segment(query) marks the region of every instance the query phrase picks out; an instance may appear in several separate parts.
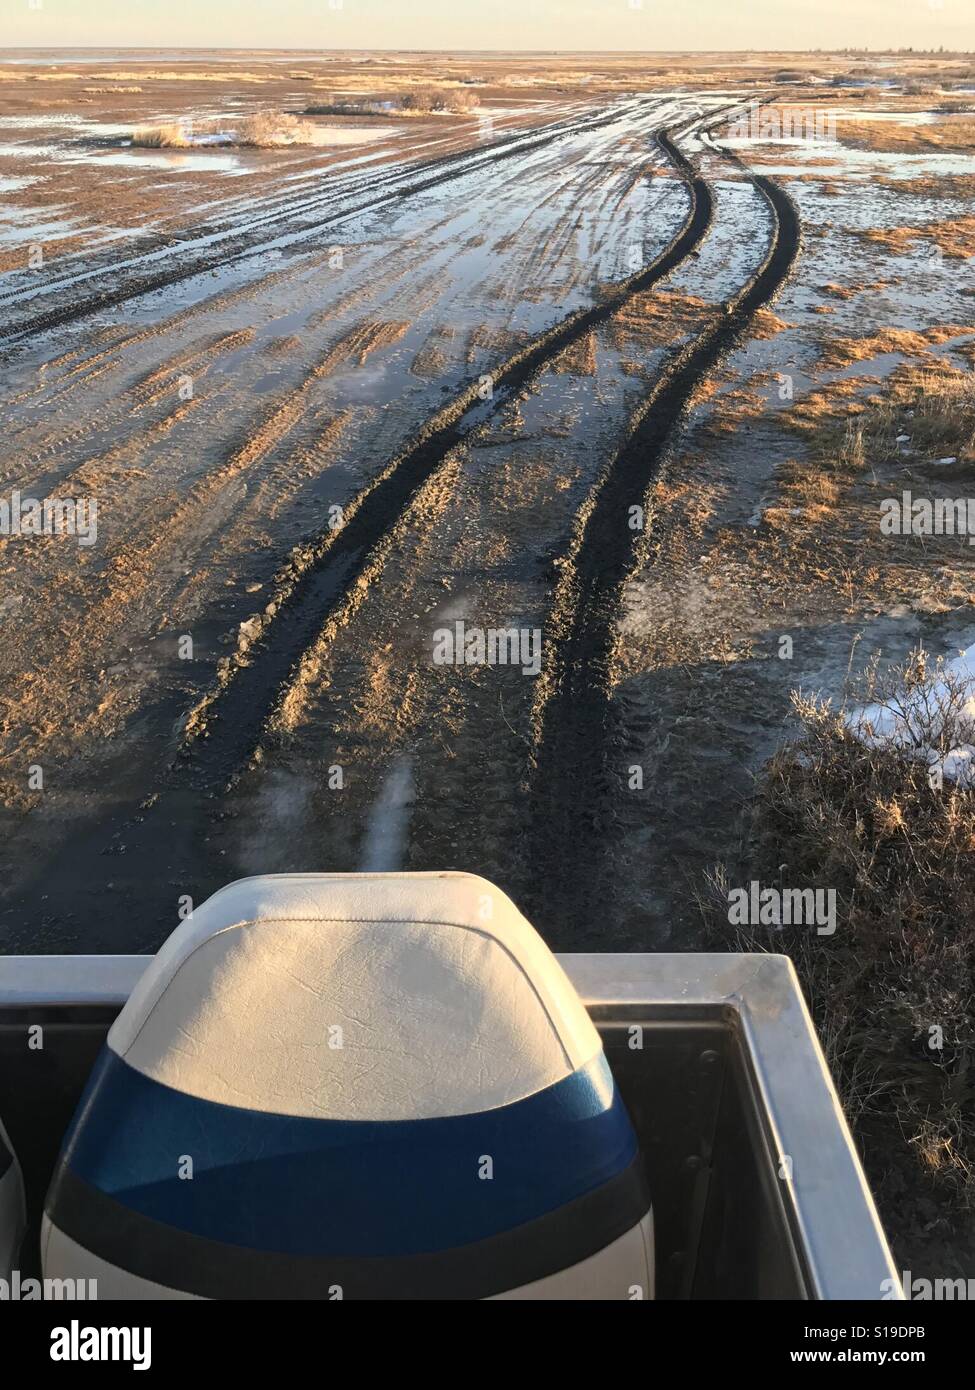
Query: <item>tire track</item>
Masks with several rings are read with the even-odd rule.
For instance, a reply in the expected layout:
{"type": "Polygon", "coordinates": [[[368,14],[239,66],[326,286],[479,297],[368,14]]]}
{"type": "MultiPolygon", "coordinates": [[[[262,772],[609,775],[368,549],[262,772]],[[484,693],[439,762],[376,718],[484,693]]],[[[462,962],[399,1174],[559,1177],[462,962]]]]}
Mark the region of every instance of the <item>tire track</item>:
{"type": "MultiPolygon", "coordinates": [[[[334,203],[334,190],[251,221],[245,230],[232,228],[198,237],[196,245],[234,238],[245,245],[215,257],[206,251],[194,258],[186,258],[194,242],[181,243],[174,252],[182,252],[179,264],[136,280],[32,315],[26,322],[0,323],[0,347],[8,347],[55,328],[187,280],[218,267],[222,269],[274,247],[280,250],[310,239],[326,228],[365,212],[370,212],[515,156],[530,153],[577,134],[600,129],[619,121],[630,108],[622,105],[584,120],[561,122],[537,135],[526,134],[504,137],[473,152],[466,150],[439,158],[404,171],[399,170],[369,186],[366,201],[342,208],[288,235],[275,237],[272,244],[254,237],[254,232],[274,223],[306,216],[309,210],[334,203]],[[416,177],[428,170],[438,170],[429,177],[416,177]]],[[[74,282],[103,275],[118,274],[122,267],[105,266],[72,277],[74,282]]],[[[39,293],[31,290],[15,292],[0,299],[0,308],[39,293]]],[[[63,282],[56,282],[49,289],[54,294],[63,282]]]]}
{"type": "MultiPolygon", "coordinates": [[[[11,468],[2,471],[5,485],[16,479],[21,486],[31,482],[36,489],[45,493],[66,483],[88,464],[119,457],[130,447],[145,447],[155,437],[151,428],[137,430],[125,438],[118,438],[120,420],[134,421],[139,412],[164,400],[177,391],[179,373],[190,372],[200,377],[222,356],[249,344],[255,336],[255,330],[248,328],[229,333],[211,334],[203,341],[174,355],[148,372],[87,420],[82,420],[66,432],[54,427],[51,438],[28,449],[11,450],[9,456],[11,468]],[[104,450],[70,469],[44,475],[37,472],[52,460],[61,458],[66,452],[99,434],[111,442],[104,450]]],[[[111,369],[112,362],[102,370],[111,369]]]]}
{"type": "Polygon", "coordinates": [[[328,617],[343,605],[370,570],[372,558],[415,495],[451,452],[503,404],[528,385],[542,368],[620,310],[634,296],[648,290],[682,263],[706,235],[713,217],[713,194],[666,132],[659,133],[658,144],[680,173],[689,191],[689,208],[681,228],[653,263],[615,286],[598,305],[574,313],[515,352],[493,372],[493,397],[485,402],[474,383],[431,419],[410,446],[388,463],[346,509],[342,529],[322,532],[296,554],[278,580],[270,610],[225,667],[216,686],[191,711],[187,721],[187,745],[197,774],[208,787],[224,786],[253,753],[265,725],[287,727],[290,688],[305,683],[304,664],[317,659],[316,645],[328,617]]]}
{"type": "Polygon", "coordinates": [[[528,856],[522,868],[523,892],[543,931],[549,926],[564,940],[570,924],[581,933],[606,915],[606,885],[602,871],[612,830],[608,822],[611,745],[618,740],[612,725],[611,696],[617,621],[626,582],[647,557],[647,533],[629,529],[629,508],[642,504],[699,391],[721,360],[746,336],[755,313],[772,302],[788,278],[801,245],[798,211],[787,194],[770,179],[751,173],[737,157],[728,155],[760,190],[773,215],[773,231],[769,251],[759,270],[724,308],[724,313],[671,359],[640,406],[627,441],[610,462],[579,515],[573,542],[560,571],[546,643],[548,650],[533,709],[533,769],[529,790],[530,831],[528,856]]]}
{"type": "MultiPolygon", "coordinates": [[[[171,781],[212,794],[223,788],[254,751],[268,722],[272,724],[329,618],[370,571],[373,559],[415,495],[442,465],[449,452],[530,381],[547,364],[619,310],[633,296],[645,291],[681,264],[707,233],[713,213],[711,192],[665,133],[658,133],[657,143],[685,180],[689,191],[686,219],[667,247],[644,269],[607,292],[599,304],[573,314],[513,352],[495,371],[493,399],[483,401],[474,382],[432,417],[404,450],[396,454],[345,510],[345,523],[339,531],[324,529],[293,553],[274,585],[273,597],[255,632],[251,624],[233,656],[223,660],[215,683],[188,715],[183,752],[163,782],[159,795],[164,802],[171,781]]],[[[272,432],[296,422],[296,407],[293,398],[271,416],[272,432]]],[[[145,573],[146,543],[139,546],[139,570],[145,573]]],[[[197,490],[184,500],[187,508],[200,499],[197,490]]],[[[231,472],[240,465],[240,455],[233,455],[231,472]]]]}
{"type": "MultiPolygon", "coordinates": [[[[61,851],[58,882],[45,878],[48,911],[67,923],[82,920],[98,948],[119,944],[118,924],[102,923],[104,905],[95,889],[78,894],[78,883],[91,882],[91,865],[102,856],[123,856],[112,876],[136,896],[147,874],[178,893],[200,889],[220,874],[207,845],[209,802],[215,817],[224,817],[223,794],[239,770],[261,754],[263,737],[272,735],[306,663],[317,659],[319,638],[346,611],[355,612],[357,595],[380,575],[389,537],[402,525],[411,505],[451,467],[451,453],[565,350],[582,341],[598,326],[678,267],[703,239],[713,219],[713,194],[665,132],[657,132],[657,143],[688,188],[688,205],[683,224],[663,251],[638,273],[606,290],[599,304],[573,314],[517,349],[495,371],[493,400],[483,401],[474,382],[429,420],[410,445],[395,456],[346,509],[345,524],[335,533],[325,529],[298,548],[282,571],[255,633],[252,624],[234,656],[220,661],[214,686],[184,719],[184,737],[147,797],[145,783],[133,782],[131,793],[87,826],[79,825],[61,851]]],[[[156,941],[164,923],[147,918],[138,942],[156,941]]],[[[151,580],[151,557],[147,557],[143,580],[151,580]]]]}

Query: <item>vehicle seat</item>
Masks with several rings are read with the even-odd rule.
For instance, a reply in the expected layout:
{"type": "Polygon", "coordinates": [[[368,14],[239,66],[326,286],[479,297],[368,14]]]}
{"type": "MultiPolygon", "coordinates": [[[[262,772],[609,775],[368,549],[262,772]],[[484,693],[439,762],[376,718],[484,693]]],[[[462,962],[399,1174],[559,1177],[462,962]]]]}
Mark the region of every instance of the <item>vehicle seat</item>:
{"type": "Polygon", "coordinates": [[[41,1247],[45,1277],[96,1278],[99,1298],[517,1298],[626,1299],[652,1296],[652,1225],[637,1144],[590,1018],[554,956],[506,896],[483,879],[463,874],[283,875],[246,879],[217,892],[174,932],[148,967],[112,1028],[67,1136],[47,1200],[41,1247]]]}
{"type": "Polygon", "coordinates": [[[18,1260],[26,1226],[26,1206],[24,1185],[21,1170],[12,1146],[2,1123],[0,1121],[0,1278],[9,1284],[13,1270],[18,1267],[18,1260]]]}

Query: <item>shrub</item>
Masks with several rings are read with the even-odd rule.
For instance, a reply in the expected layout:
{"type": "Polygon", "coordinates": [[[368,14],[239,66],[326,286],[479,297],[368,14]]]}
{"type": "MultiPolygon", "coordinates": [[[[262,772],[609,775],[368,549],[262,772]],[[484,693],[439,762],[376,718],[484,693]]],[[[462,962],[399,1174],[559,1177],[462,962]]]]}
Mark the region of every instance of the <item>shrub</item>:
{"type": "Polygon", "coordinates": [[[403,110],[426,113],[447,111],[461,113],[475,109],[478,103],[476,93],[464,88],[443,88],[427,87],[405,94],[402,99],[403,110]]]}
{"type": "MultiPolygon", "coordinates": [[[[292,114],[265,111],[237,119],[227,132],[232,138],[227,142],[242,146],[269,148],[294,144],[313,143],[315,126],[292,114]]],[[[191,148],[203,137],[222,133],[230,124],[229,119],[225,121],[196,122],[192,128],[174,123],[135,129],[131,137],[133,145],[151,148],[191,148]]]]}
{"type": "Polygon", "coordinates": [[[289,144],[311,143],[314,138],[314,126],[292,114],[273,112],[261,112],[237,122],[235,129],[236,143],[243,146],[268,147],[289,144]]]}
{"type": "MultiPolygon", "coordinates": [[[[930,663],[920,649],[881,680],[873,670],[867,693],[877,706],[901,714],[902,747],[868,738],[845,711],[794,695],[800,738],[774,755],[758,781],[739,882],[836,889],[838,927],[832,938],[801,927],[737,929],[737,944],[747,949],[783,951],[795,961],[846,1109],[864,1153],[875,1191],[902,1261],[925,1258],[931,1241],[945,1241],[953,1257],[975,1261],[970,1213],[975,1209],[975,793],[950,784],[930,785],[928,762],[973,739],[971,684],[930,663]]],[[[728,942],[728,870],[716,870],[703,904],[711,935],[728,942]]]]}
{"type": "Polygon", "coordinates": [[[141,147],[154,148],[183,148],[189,146],[183,127],[177,124],[167,124],[156,127],[144,127],[135,129],[132,133],[131,139],[133,144],[141,147]]]}

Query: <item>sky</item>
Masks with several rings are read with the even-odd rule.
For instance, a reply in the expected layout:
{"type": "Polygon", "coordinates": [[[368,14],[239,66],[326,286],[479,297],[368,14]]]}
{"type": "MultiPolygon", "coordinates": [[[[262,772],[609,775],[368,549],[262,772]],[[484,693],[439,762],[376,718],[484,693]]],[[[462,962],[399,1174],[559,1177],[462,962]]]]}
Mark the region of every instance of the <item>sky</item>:
{"type": "Polygon", "coordinates": [[[517,50],[797,50],[815,47],[936,48],[975,50],[975,0],[0,0],[0,47],[178,47],[517,50]]]}

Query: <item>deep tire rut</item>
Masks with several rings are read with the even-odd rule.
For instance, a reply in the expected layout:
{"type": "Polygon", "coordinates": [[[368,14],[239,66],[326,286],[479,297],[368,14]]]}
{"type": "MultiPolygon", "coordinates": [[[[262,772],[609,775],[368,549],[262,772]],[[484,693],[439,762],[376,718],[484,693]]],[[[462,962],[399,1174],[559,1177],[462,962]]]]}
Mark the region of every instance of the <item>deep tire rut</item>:
{"type": "Polygon", "coordinates": [[[610,768],[610,750],[616,741],[611,704],[613,650],[625,584],[646,558],[647,534],[629,529],[629,508],[644,503],[666,455],[684,425],[694,397],[723,358],[746,336],[754,314],[774,300],[789,276],[801,246],[799,215],[790,197],[769,178],[751,173],[732,157],[761,192],[773,214],[773,237],[764,263],[737,296],[724,304],[724,313],[669,362],[642,403],[625,444],[607,466],[579,520],[574,543],[557,590],[535,710],[528,849],[520,878],[531,918],[550,939],[592,942],[608,912],[605,867],[612,841],[612,806],[622,784],[622,771],[610,768]]]}

